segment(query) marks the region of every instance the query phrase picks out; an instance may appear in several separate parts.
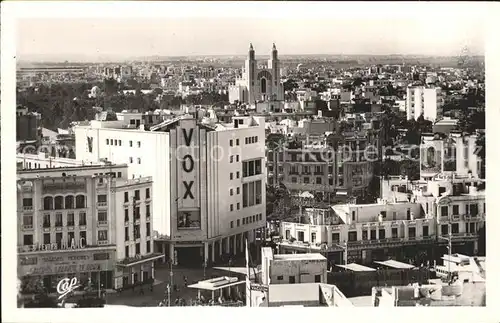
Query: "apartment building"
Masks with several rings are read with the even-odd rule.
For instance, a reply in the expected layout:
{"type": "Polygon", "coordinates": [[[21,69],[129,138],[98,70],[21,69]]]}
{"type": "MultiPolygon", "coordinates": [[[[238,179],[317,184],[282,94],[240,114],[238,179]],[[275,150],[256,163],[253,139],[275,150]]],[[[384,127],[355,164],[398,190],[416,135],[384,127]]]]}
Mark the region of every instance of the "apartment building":
{"type": "Polygon", "coordinates": [[[417,120],[422,115],[427,120],[434,122],[442,116],[442,107],[444,104],[444,96],[440,87],[435,87],[413,86],[411,85],[407,87],[406,103],[407,121],[412,119],[417,120]]]}
{"type": "Polygon", "coordinates": [[[410,256],[418,249],[425,250],[432,255],[432,244],[444,245],[447,238],[451,237],[453,244],[465,253],[474,254],[478,252],[478,232],[485,224],[485,200],[484,181],[477,179],[455,177],[455,178],[437,178],[436,180],[423,182],[419,185],[400,178],[388,181],[382,180],[382,194],[394,198],[390,200],[380,199],[377,204],[354,204],[336,205],[328,209],[305,209],[305,216],[298,217],[301,221],[293,222],[282,222],[280,228],[283,240],[280,244],[282,251],[321,252],[340,262],[341,258],[338,253],[347,251],[348,262],[360,261],[366,263],[389,256],[397,258],[403,256],[400,250],[404,247],[404,256],[410,256]]]}
{"type": "Polygon", "coordinates": [[[156,202],[153,206],[154,228],[158,250],[175,262],[187,265],[214,261],[223,254],[235,254],[243,251],[244,238],[254,241],[255,231],[265,227],[265,171],[263,167],[265,134],[265,118],[253,117],[234,117],[231,123],[205,124],[187,115],[163,122],[146,130],[139,128],[127,129],[122,121],[92,121],[90,125],[75,128],[77,152],[77,160],[96,161],[104,159],[129,165],[129,178],[153,176],[153,198],[156,202]]]}
{"type": "Polygon", "coordinates": [[[80,282],[90,282],[95,286],[101,285],[104,289],[119,288],[126,285],[154,278],[154,261],[164,255],[153,253],[152,226],[151,210],[152,206],[152,185],[151,178],[127,180],[127,165],[104,165],[40,168],[18,170],[17,188],[18,240],[18,276],[28,280],[33,278],[42,280],[45,287],[55,291],[56,284],[64,277],[71,276],[77,277],[80,282]],[[138,197],[133,200],[124,200],[128,195],[138,197]]]}

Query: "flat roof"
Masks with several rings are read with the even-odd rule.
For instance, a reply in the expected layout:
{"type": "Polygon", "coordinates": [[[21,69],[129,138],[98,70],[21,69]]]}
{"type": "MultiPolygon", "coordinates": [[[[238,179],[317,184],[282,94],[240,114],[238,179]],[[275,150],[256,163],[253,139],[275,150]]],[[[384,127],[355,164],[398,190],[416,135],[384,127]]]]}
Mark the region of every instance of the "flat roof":
{"type": "Polygon", "coordinates": [[[306,253],[304,254],[278,254],[273,256],[273,260],[277,261],[298,260],[327,260],[324,256],[319,253],[306,253]]]}
{"type": "Polygon", "coordinates": [[[343,265],[336,265],[339,267],[353,271],[357,272],[370,271],[376,271],[376,269],[369,267],[361,265],[354,263],[349,263],[351,264],[343,265]]]}
{"type": "MultiPolygon", "coordinates": [[[[246,267],[214,267],[214,269],[227,271],[231,272],[245,275],[247,274],[247,270],[246,267]]],[[[250,268],[250,278],[252,278],[255,276],[254,271],[257,275],[262,272],[260,271],[262,270],[250,268]]]]}
{"type": "Polygon", "coordinates": [[[227,277],[217,277],[219,278],[215,278],[197,282],[197,283],[190,285],[188,285],[188,288],[192,288],[197,289],[213,291],[218,290],[229,287],[243,284],[246,282],[243,280],[240,281],[235,278],[231,279],[227,277]]]}
{"type": "Polygon", "coordinates": [[[320,287],[319,283],[303,283],[299,284],[273,284],[269,285],[269,303],[280,302],[311,302],[309,301],[320,302],[320,287]]]}
{"type": "Polygon", "coordinates": [[[394,260],[388,260],[384,261],[375,261],[375,263],[376,263],[387,266],[388,267],[399,269],[410,269],[415,268],[415,266],[405,263],[394,260]]]}

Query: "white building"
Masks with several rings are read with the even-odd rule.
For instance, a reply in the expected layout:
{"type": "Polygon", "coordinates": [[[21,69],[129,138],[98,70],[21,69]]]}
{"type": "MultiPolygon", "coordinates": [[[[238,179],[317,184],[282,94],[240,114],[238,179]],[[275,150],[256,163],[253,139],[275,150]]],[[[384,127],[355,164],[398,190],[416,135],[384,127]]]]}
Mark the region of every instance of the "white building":
{"type": "Polygon", "coordinates": [[[273,44],[271,56],[266,67],[259,67],[255,57],[255,52],[251,43],[249,53],[242,72],[242,77],[236,80],[235,85],[229,86],[229,101],[233,103],[236,101],[247,103],[253,103],[257,101],[284,101],[284,92],[280,77],[280,62],[278,58],[278,52],[275,45],[273,44]]]}
{"type": "Polygon", "coordinates": [[[90,126],[75,127],[77,160],[94,161],[105,159],[118,163],[129,164],[129,178],[153,176],[153,198],[157,201],[152,209],[159,248],[173,260],[180,263],[211,261],[224,253],[233,254],[243,251],[243,240],[246,236],[253,242],[255,230],[265,227],[265,171],[263,165],[265,138],[265,118],[249,117],[234,117],[232,124],[205,125],[189,116],[183,116],[152,127],[148,130],[123,128],[123,122],[118,121],[106,122],[92,121],[90,126]]]}
{"type": "Polygon", "coordinates": [[[407,88],[406,104],[407,120],[413,119],[417,120],[422,114],[425,119],[433,122],[442,116],[442,107],[444,103],[443,95],[441,89],[437,87],[409,86],[407,88]]]}
{"type": "MultiPolygon", "coordinates": [[[[83,285],[90,281],[95,285],[101,284],[104,289],[118,288],[154,279],[154,260],[165,256],[153,253],[152,220],[151,216],[152,202],[152,183],[151,178],[131,180],[127,179],[127,165],[104,165],[38,168],[18,170],[17,190],[18,238],[18,276],[27,279],[34,278],[41,279],[49,290],[53,290],[60,279],[70,275],[76,277],[83,285]]],[[[21,158],[21,163],[27,166],[27,162],[21,158]]],[[[43,163],[41,155],[38,160],[43,163]]]]}

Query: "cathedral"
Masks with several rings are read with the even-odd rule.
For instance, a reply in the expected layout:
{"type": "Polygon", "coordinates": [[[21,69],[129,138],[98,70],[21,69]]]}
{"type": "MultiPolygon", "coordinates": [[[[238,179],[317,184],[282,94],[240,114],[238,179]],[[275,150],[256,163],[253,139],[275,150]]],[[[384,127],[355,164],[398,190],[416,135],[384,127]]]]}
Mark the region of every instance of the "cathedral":
{"type": "Polygon", "coordinates": [[[248,56],[242,69],[241,78],[237,78],[234,85],[229,86],[229,99],[231,103],[238,101],[244,103],[254,104],[258,102],[283,101],[284,97],[283,85],[280,78],[280,63],[278,59],[278,52],[274,43],[273,45],[271,55],[266,66],[259,66],[255,58],[255,52],[251,43],[250,45],[248,56]]]}

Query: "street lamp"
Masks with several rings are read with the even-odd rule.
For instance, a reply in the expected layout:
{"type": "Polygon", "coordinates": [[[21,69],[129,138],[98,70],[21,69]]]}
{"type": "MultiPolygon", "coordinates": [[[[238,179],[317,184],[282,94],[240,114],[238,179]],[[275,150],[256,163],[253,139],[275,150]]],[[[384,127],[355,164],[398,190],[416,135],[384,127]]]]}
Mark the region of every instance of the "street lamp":
{"type": "Polygon", "coordinates": [[[203,263],[203,275],[205,281],[206,278],[206,271],[207,263],[205,260],[203,263]]]}
{"type": "Polygon", "coordinates": [[[346,241],[348,240],[344,241],[342,245],[338,245],[343,249],[344,257],[344,264],[347,265],[348,263],[348,241],[346,241]]]}

